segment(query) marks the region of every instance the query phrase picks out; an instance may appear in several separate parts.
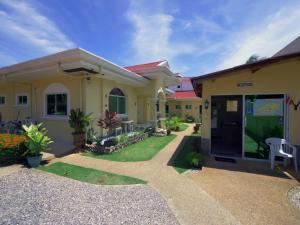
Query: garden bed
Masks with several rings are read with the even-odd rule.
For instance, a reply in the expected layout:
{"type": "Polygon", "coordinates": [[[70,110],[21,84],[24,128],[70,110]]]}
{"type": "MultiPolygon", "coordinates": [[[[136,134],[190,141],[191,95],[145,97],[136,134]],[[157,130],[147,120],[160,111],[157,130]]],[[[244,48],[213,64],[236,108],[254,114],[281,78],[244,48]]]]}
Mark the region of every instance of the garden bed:
{"type": "Polygon", "coordinates": [[[95,143],[93,144],[86,144],[85,146],[85,150],[88,150],[86,151],[95,153],[104,154],[109,154],[124,148],[128,146],[139,142],[143,140],[148,137],[149,137],[149,134],[147,133],[141,133],[139,134],[130,136],[126,136],[128,137],[128,140],[126,142],[115,144],[117,145],[110,146],[100,145],[95,143]]]}
{"type": "Polygon", "coordinates": [[[83,153],[84,156],[96,158],[113,161],[128,162],[142,161],[146,161],[151,159],[161,150],[168,144],[177,136],[175,135],[168,135],[170,136],[158,137],[152,136],[143,140],[119,150],[120,151],[115,151],[110,154],[103,154],[95,152],[93,152],[83,153]]]}
{"type": "Polygon", "coordinates": [[[24,143],[26,139],[23,135],[9,134],[0,134],[0,165],[7,165],[15,163],[20,161],[24,159],[24,155],[23,155],[26,150],[24,143]]]}

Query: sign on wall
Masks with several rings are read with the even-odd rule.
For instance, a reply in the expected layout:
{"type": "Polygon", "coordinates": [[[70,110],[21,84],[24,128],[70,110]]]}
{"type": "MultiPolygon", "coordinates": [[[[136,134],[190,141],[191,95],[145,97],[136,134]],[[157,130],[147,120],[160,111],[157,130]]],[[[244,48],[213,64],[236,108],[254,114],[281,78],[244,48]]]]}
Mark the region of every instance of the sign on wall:
{"type": "Polygon", "coordinates": [[[241,88],[252,87],[253,85],[253,83],[251,82],[239,82],[238,81],[237,86],[241,88]]]}

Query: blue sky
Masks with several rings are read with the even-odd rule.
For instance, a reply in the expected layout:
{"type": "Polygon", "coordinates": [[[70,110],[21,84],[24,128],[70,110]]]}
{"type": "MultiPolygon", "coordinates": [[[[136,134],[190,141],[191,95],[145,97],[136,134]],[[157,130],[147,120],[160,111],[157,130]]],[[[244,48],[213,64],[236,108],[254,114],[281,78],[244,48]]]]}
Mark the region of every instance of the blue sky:
{"type": "Polygon", "coordinates": [[[165,59],[169,61],[173,71],[182,73],[187,76],[200,75],[244,63],[253,54],[267,57],[271,56],[288,43],[300,35],[299,23],[300,19],[300,0],[203,0],[199,1],[191,0],[108,0],[56,0],[42,1],[30,0],[26,1],[18,0],[0,0],[0,66],[4,66],[71,48],[80,47],[92,52],[122,66],[130,65],[165,59]]]}

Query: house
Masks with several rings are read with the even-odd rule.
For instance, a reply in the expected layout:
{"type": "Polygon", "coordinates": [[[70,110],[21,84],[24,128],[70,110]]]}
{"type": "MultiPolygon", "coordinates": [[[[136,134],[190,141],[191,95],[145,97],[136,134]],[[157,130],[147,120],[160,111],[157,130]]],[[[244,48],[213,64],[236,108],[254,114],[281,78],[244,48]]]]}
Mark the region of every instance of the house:
{"type": "Polygon", "coordinates": [[[183,119],[183,120],[187,118],[187,117],[191,117],[197,120],[201,118],[202,110],[202,101],[200,97],[196,96],[195,92],[192,85],[190,77],[182,77],[181,75],[181,83],[177,84],[178,85],[169,86],[168,89],[172,91],[167,95],[167,100],[166,111],[169,117],[170,116],[177,116],[183,119]]]}
{"type": "Polygon", "coordinates": [[[265,139],[272,136],[285,138],[295,145],[300,145],[300,107],[296,107],[300,104],[300,38],[297,39],[272,57],[252,63],[241,65],[231,68],[192,78],[192,83],[197,95],[203,99],[202,130],[202,148],[212,155],[234,157],[247,159],[266,160],[269,158],[269,153],[268,148],[265,143],[265,139]],[[297,45],[298,51],[294,51],[297,45]]]}
{"type": "Polygon", "coordinates": [[[73,148],[72,141],[72,130],[69,126],[68,121],[68,115],[71,108],[79,108],[88,113],[92,113],[94,120],[93,127],[101,134],[105,133],[97,125],[97,117],[106,110],[116,111],[119,118],[125,121],[131,121],[136,124],[149,124],[156,125],[158,112],[161,117],[165,117],[166,86],[177,84],[181,79],[170,70],[167,61],[150,68],[140,67],[135,66],[124,68],[94,54],[80,48],[76,48],[39,58],[16,64],[11,66],[0,68],[0,112],[4,121],[17,120],[22,120],[29,118],[44,123],[49,132],[49,136],[56,142],[52,147],[56,154],[62,154],[73,148]],[[157,103],[160,107],[157,113],[157,103]]]}

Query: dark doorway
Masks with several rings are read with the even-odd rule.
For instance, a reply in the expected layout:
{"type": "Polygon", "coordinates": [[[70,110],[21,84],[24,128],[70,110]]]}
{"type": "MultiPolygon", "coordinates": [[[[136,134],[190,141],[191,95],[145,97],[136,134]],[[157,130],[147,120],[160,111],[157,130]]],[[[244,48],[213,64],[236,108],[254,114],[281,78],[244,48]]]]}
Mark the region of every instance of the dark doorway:
{"type": "Polygon", "coordinates": [[[242,157],[242,151],[243,117],[243,97],[240,95],[233,95],[231,96],[213,96],[211,100],[211,153],[217,155],[233,157],[242,157]]]}

